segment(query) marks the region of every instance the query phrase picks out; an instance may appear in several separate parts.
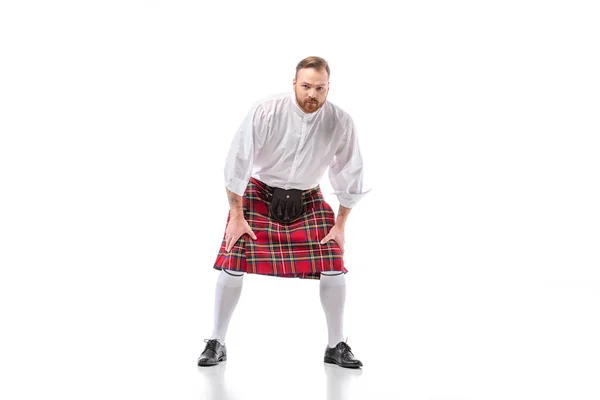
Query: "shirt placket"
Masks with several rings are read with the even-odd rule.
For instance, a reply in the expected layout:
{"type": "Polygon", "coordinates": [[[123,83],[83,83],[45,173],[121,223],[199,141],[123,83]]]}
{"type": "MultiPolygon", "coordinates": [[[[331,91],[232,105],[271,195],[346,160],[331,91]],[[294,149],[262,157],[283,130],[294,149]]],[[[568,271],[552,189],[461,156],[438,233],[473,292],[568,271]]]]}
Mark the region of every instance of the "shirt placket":
{"type": "Polygon", "coordinates": [[[286,186],[288,186],[290,182],[294,179],[298,166],[299,159],[298,154],[304,143],[306,135],[307,124],[306,117],[302,117],[300,129],[300,139],[295,150],[294,157],[289,177],[286,186]]]}

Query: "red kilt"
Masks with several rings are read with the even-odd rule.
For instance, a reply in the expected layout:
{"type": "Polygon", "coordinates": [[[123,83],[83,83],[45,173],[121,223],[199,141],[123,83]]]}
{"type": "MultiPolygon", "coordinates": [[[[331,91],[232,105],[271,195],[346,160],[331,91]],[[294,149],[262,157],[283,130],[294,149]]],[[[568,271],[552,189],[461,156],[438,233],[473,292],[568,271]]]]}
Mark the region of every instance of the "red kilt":
{"type": "MultiPolygon", "coordinates": [[[[236,242],[228,254],[225,250],[225,235],[213,268],[274,276],[320,279],[320,271],[338,271],[346,273],[340,248],[336,242],[331,240],[325,244],[319,244],[335,224],[335,215],[332,209],[324,199],[319,186],[304,191],[302,195],[306,206],[305,213],[297,220],[287,225],[278,222],[269,216],[267,193],[270,187],[258,180],[251,178],[243,196],[244,216],[258,239],[254,240],[245,234],[236,242]]],[[[231,220],[228,214],[227,223],[231,220]]]]}

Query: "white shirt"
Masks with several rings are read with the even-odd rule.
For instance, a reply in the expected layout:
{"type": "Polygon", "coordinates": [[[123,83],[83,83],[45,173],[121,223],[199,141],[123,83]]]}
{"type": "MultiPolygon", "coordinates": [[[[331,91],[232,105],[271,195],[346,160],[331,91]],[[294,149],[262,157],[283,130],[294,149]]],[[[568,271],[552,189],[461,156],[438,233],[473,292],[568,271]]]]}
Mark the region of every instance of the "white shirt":
{"type": "Polygon", "coordinates": [[[287,189],[309,189],[318,185],[325,171],[329,167],[329,180],[341,205],[350,209],[368,192],[363,192],[363,163],[358,144],[356,129],[350,116],[339,107],[326,100],[322,107],[314,113],[306,113],[298,106],[294,92],[273,96],[254,104],[239,128],[233,140],[225,165],[225,185],[232,192],[242,196],[251,176],[271,186],[287,189]]]}

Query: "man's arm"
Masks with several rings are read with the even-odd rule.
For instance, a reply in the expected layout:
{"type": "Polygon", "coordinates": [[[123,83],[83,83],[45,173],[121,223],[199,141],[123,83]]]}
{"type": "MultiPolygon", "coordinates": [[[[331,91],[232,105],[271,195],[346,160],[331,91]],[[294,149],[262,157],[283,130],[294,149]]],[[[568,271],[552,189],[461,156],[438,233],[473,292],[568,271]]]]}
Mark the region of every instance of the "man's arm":
{"type": "Polygon", "coordinates": [[[244,218],[242,202],[242,197],[232,192],[226,187],[227,196],[230,208],[230,214],[232,219],[244,218]]]}
{"type": "Polygon", "coordinates": [[[340,205],[339,208],[338,213],[335,224],[326,236],[322,239],[320,243],[324,244],[331,240],[333,240],[337,243],[341,250],[343,255],[344,251],[345,233],[345,224],[351,209],[340,205]]]}
{"type": "Polygon", "coordinates": [[[247,221],[244,218],[242,202],[242,197],[232,192],[226,187],[226,190],[230,207],[230,220],[227,225],[225,239],[226,251],[229,252],[242,235],[246,233],[253,239],[256,240],[257,238],[247,221]]]}
{"type": "Polygon", "coordinates": [[[355,126],[351,118],[347,116],[346,124],[341,127],[345,130],[344,135],[329,166],[329,179],[340,204],[347,208],[353,208],[364,195],[369,192],[363,190],[363,163],[358,141],[358,137],[355,126]]]}
{"type": "Polygon", "coordinates": [[[346,221],[351,210],[351,208],[343,207],[345,206],[340,205],[339,208],[338,213],[335,224],[339,227],[343,229],[345,226],[346,221]]]}
{"type": "Polygon", "coordinates": [[[232,201],[236,211],[241,205],[241,198],[248,184],[252,171],[256,150],[255,143],[260,145],[265,129],[265,124],[264,111],[261,106],[255,104],[250,110],[241,124],[232,141],[225,164],[224,173],[224,184],[228,190],[227,194],[230,199],[230,206],[232,201]],[[229,191],[233,194],[239,194],[235,198],[231,199],[229,191]]]}

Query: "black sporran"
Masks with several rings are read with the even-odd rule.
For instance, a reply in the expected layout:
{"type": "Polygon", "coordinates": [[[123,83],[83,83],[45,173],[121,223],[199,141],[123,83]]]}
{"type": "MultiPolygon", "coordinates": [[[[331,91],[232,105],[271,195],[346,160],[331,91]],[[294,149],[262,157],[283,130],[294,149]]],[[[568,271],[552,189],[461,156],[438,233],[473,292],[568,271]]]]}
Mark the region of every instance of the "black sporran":
{"type": "Polygon", "coordinates": [[[303,191],[298,189],[292,189],[286,190],[279,188],[274,188],[270,202],[269,209],[271,217],[283,224],[288,224],[298,218],[304,213],[305,207],[302,196],[303,191]]]}

